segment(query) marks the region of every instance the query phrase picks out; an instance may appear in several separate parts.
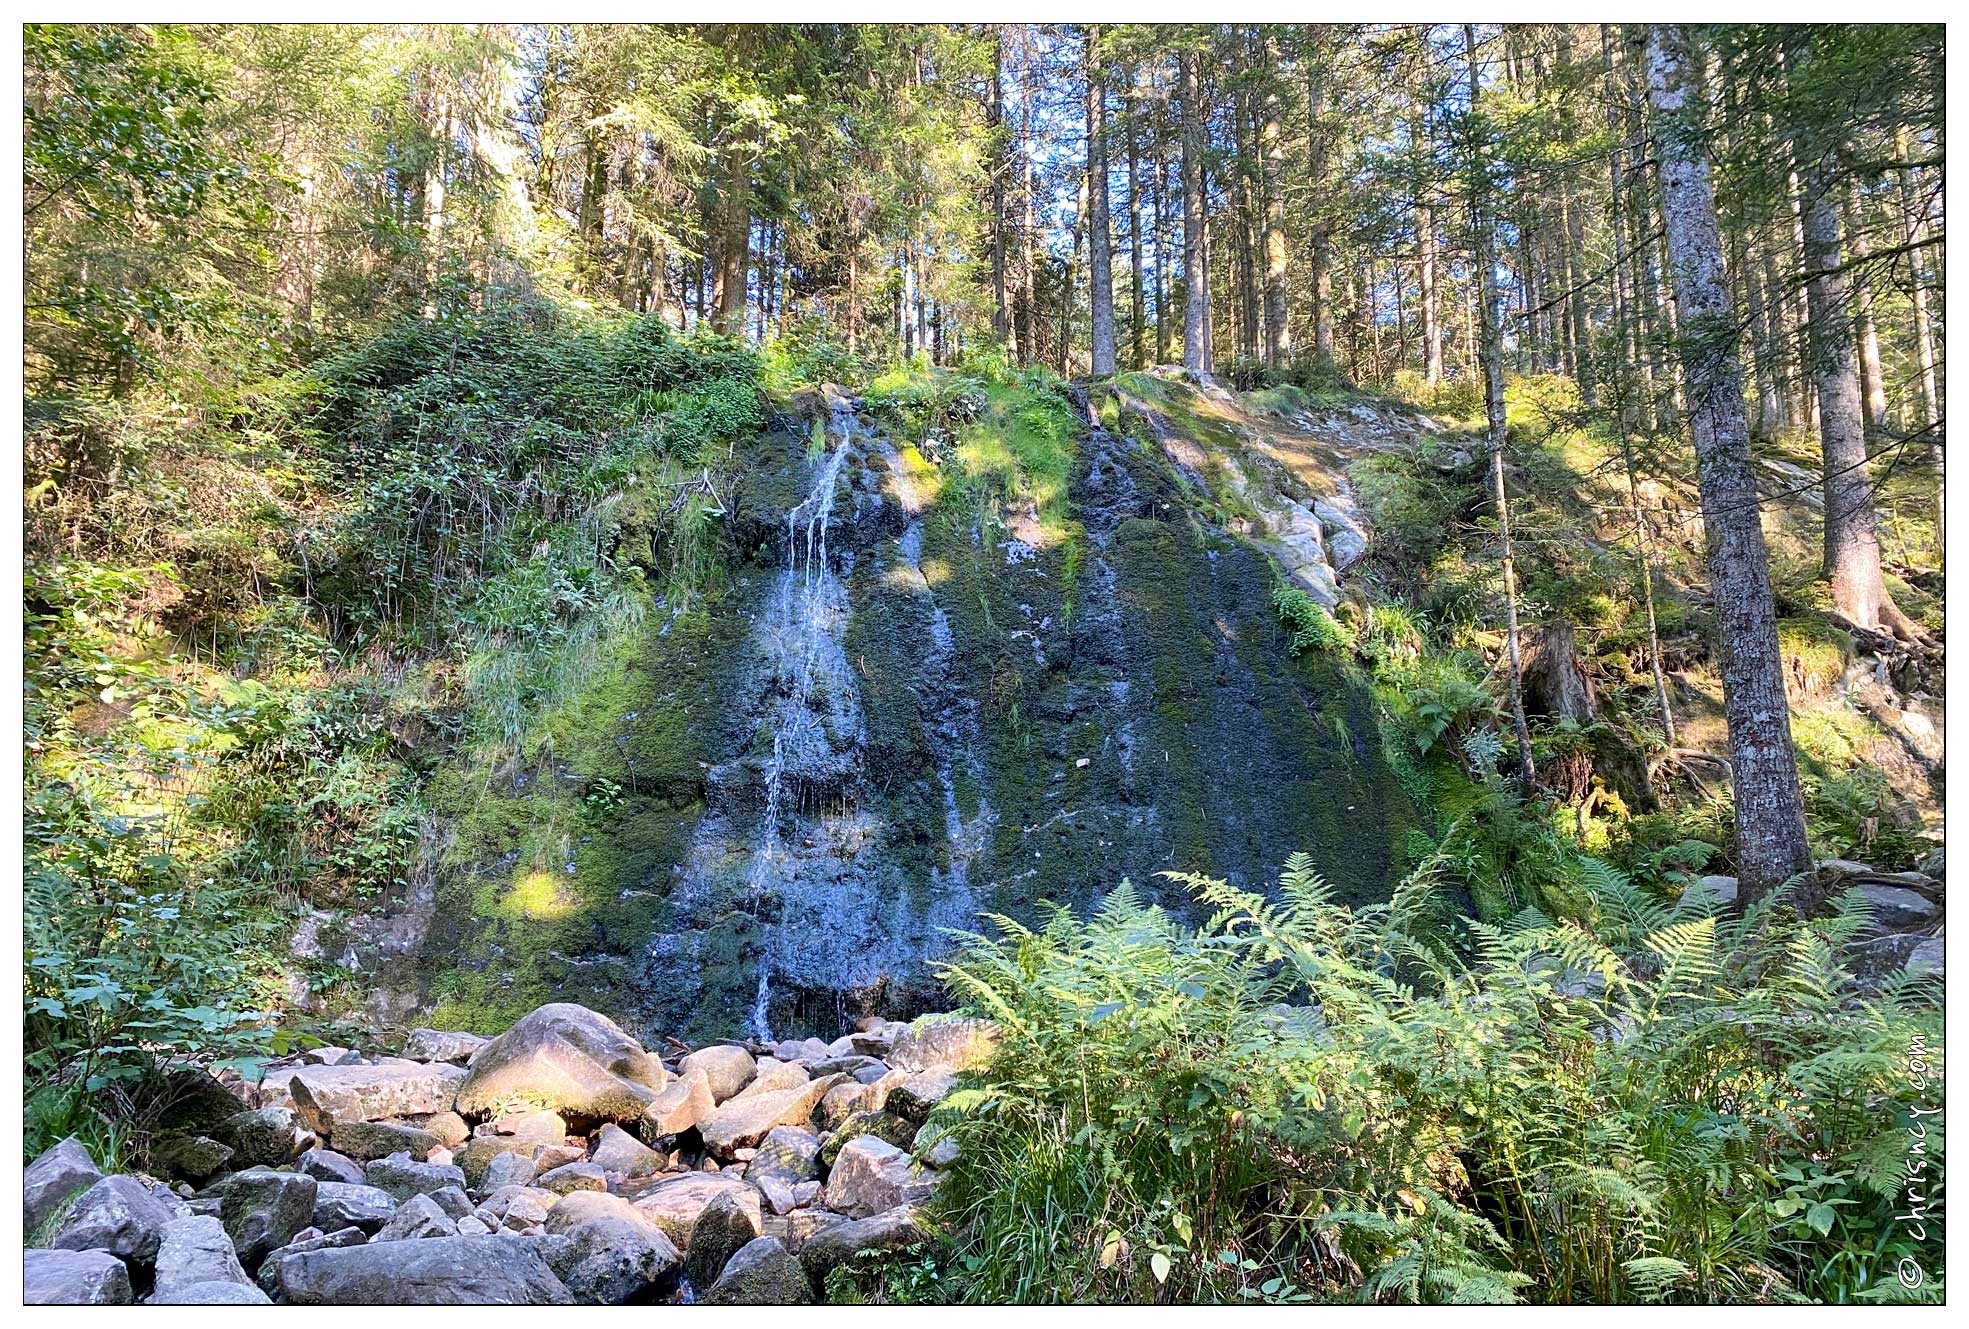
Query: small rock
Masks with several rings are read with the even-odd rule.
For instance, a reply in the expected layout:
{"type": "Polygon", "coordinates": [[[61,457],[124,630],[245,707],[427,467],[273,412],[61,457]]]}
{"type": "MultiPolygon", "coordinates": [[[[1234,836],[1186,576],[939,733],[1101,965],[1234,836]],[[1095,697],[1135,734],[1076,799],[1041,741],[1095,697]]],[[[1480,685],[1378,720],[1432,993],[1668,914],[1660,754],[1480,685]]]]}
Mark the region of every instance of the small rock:
{"type": "Polygon", "coordinates": [[[425,1194],[451,1186],[466,1187],[465,1174],[459,1166],[416,1162],[404,1153],[369,1162],[365,1169],[365,1182],[387,1192],[399,1201],[407,1200],[412,1194],[425,1194]]]}
{"type": "Polygon", "coordinates": [[[292,1074],[289,1085],[298,1115],[311,1130],[330,1139],[338,1122],[377,1121],[429,1115],[449,1110],[467,1072],[455,1066],[394,1062],[381,1064],[302,1068],[292,1074]]]}
{"type": "Polygon", "coordinates": [[[373,1240],[379,1242],[418,1240],[453,1236],[457,1235],[456,1220],[444,1212],[429,1194],[419,1194],[408,1199],[376,1234],[373,1240]]]}
{"type": "Polygon", "coordinates": [[[583,1161],[568,1164],[549,1170],[536,1178],[536,1184],[541,1188],[563,1195],[579,1190],[606,1191],[608,1187],[605,1171],[591,1162],[583,1161]]]}
{"type": "Polygon", "coordinates": [[[414,1123],[432,1135],[444,1149],[454,1149],[470,1138],[470,1129],[464,1119],[455,1112],[446,1110],[424,1117],[414,1123]]]}
{"type": "Polygon", "coordinates": [[[885,1111],[857,1112],[844,1121],[822,1147],[819,1158],[822,1165],[832,1167],[846,1145],[858,1138],[869,1136],[880,1139],[903,1150],[912,1147],[917,1131],[916,1124],[896,1114],[885,1111]]]}
{"type": "Polygon", "coordinates": [[[703,1072],[715,1103],[720,1104],[737,1095],[752,1079],[756,1068],[755,1060],[744,1048],[728,1045],[717,1045],[694,1052],[683,1058],[680,1064],[680,1074],[687,1076],[694,1072],[703,1072]]]}
{"type": "Polygon", "coordinates": [[[388,1192],[372,1185],[335,1182],[317,1182],[315,1202],[311,1217],[313,1226],[323,1231],[334,1231],[353,1226],[373,1234],[387,1224],[398,1209],[398,1201],[388,1192]]]}
{"type": "Polygon", "coordinates": [[[415,1028],[407,1036],[402,1052],[404,1059],[420,1062],[441,1062],[463,1065],[492,1040],[482,1036],[464,1032],[442,1031],[425,1028],[415,1028]]]}
{"type": "Polygon", "coordinates": [[[820,1140],[814,1131],[800,1126],[779,1126],[768,1132],[748,1165],[746,1177],[756,1185],[764,1176],[775,1176],[789,1184],[811,1179],[819,1175],[820,1140]]]}
{"type": "Polygon", "coordinates": [[[930,1111],[955,1088],[955,1073],[947,1069],[938,1068],[912,1074],[900,1084],[890,1090],[886,1102],[887,1109],[912,1122],[921,1123],[926,1119],[930,1111]]]}
{"type": "Polygon", "coordinates": [[[368,1161],[404,1152],[417,1161],[426,1161],[431,1151],[440,1147],[438,1137],[423,1129],[394,1122],[352,1122],[338,1123],[330,1138],[330,1143],[334,1150],[353,1160],[368,1161]]]}
{"type": "Polygon", "coordinates": [[[302,1153],[296,1163],[296,1170],[322,1181],[359,1185],[365,1182],[364,1171],[358,1163],[340,1154],[324,1149],[310,1149],[302,1153]]]}
{"type": "Polygon", "coordinates": [[[708,1076],[702,1069],[687,1072],[667,1085],[646,1110],[638,1125],[638,1131],[644,1140],[655,1143],[693,1128],[714,1110],[716,1103],[708,1076]]]}
{"type": "Polygon", "coordinates": [[[812,1078],[805,1067],[797,1063],[778,1061],[770,1058],[759,1061],[753,1078],[734,1098],[740,1100],[775,1091],[803,1088],[812,1078]]]}
{"type": "Polygon", "coordinates": [[[480,1188],[488,1192],[511,1186],[530,1186],[536,1176],[536,1168],[533,1160],[518,1152],[502,1152],[494,1156],[486,1163],[479,1181],[480,1188]]]}
{"type": "Polygon", "coordinates": [[[179,1135],[158,1140],[150,1147],[150,1161],[165,1175],[200,1184],[225,1170],[235,1151],[229,1146],[208,1136],[187,1136],[179,1135]]]}
{"type": "Polygon", "coordinates": [[[259,1166],[278,1167],[287,1165],[296,1155],[300,1123],[294,1111],[284,1107],[272,1106],[238,1112],[214,1127],[213,1137],[233,1150],[231,1163],[240,1169],[259,1166]]]}
{"type": "Polygon", "coordinates": [[[662,1171],[670,1161],[666,1156],[648,1147],[612,1122],[600,1128],[591,1158],[593,1163],[607,1173],[630,1179],[653,1175],[662,1171]]]}

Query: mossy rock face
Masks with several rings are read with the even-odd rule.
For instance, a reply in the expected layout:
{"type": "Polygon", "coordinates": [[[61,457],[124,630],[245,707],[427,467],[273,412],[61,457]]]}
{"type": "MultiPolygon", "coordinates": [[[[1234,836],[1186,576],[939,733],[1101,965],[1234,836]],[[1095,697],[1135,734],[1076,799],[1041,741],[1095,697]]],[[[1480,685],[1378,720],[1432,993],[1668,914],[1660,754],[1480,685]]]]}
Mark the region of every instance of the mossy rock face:
{"type": "Polygon", "coordinates": [[[1189,513],[1189,484],[1156,447],[1098,432],[1077,444],[1066,492],[1041,513],[1015,467],[968,473],[965,446],[929,454],[862,437],[839,472],[827,542],[839,589],[830,629],[839,651],[824,688],[853,690],[852,707],[815,691],[815,713],[856,715],[850,778],[820,796],[789,790],[775,856],[759,871],[765,772],[773,756],[774,697],[786,678],[763,626],[784,583],[786,511],[806,498],[818,472],[806,438],[772,433],[734,447],[736,558],[718,587],[682,613],[654,609],[634,635],[610,644],[582,687],[538,716],[520,757],[494,773],[443,774],[433,799],[450,824],[432,944],[450,963],[430,991],[444,1026],[495,1032],[544,1000],[577,1001],[614,1016],[643,1040],[726,1037],[747,1027],[768,966],[767,1014],[775,1029],[818,1033],[862,1013],[907,1015],[940,1001],[931,968],[948,935],[988,910],[1032,918],[1043,901],[1085,910],[1124,878],[1182,908],[1189,896],[1155,874],[1195,870],[1263,889],[1291,851],[1308,851],[1346,900],[1385,898],[1415,813],[1383,757],[1371,692],[1354,670],[1316,652],[1295,658],[1270,604],[1275,573],[1262,553],[1189,513]]]}

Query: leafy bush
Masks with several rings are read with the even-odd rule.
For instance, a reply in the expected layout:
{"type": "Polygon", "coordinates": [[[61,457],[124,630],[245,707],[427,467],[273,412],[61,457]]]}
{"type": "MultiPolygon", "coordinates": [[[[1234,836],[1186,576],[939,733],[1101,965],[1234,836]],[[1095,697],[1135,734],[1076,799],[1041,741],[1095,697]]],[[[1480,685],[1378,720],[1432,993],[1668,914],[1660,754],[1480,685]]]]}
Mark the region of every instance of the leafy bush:
{"type": "Polygon", "coordinates": [[[942,1257],[948,1294],[967,1301],[1299,1300],[1604,1302],[1896,1297],[1895,1261],[1916,1254],[1933,1270],[1941,1251],[1894,1222],[1912,1108],[1923,1106],[1905,1069],[1911,1046],[1933,1049],[1939,1028],[1938,984],[1904,977],[1875,997],[1858,990],[1838,957],[1862,917],[1855,906],[1821,923],[1788,922],[1767,905],[1737,920],[1658,902],[1602,863],[1580,882],[1588,925],[1532,911],[1431,941],[1432,859],[1383,906],[1340,906],[1301,855],[1288,864],[1277,903],[1202,877],[1182,876],[1211,918],[1187,928],[1124,885],[1085,923],[1058,912],[1039,930],[994,917],[995,937],[968,936],[944,976],[969,1010],[999,1022],[1005,1037],[987,1075],[950,1096],[933,1119],[956,1133],[962,1152],[941,1200],[955,1233],[942,1257]]]}

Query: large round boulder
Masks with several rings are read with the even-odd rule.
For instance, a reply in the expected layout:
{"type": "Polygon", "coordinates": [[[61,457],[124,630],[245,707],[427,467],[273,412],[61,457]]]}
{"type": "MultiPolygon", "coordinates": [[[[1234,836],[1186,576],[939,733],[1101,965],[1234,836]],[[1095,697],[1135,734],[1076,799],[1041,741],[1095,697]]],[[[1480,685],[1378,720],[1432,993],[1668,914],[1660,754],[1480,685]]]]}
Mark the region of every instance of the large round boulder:
{"type": "Polygon", "coordinates": [[[606,1017],[573,1003],[556,1003],[538,1008],[479,1051],[456,1095],[456,1110],[469,1117],[484,1117],[532,1107],[557,1110],[565,1118],[588,1121],[637,1121],[669,1079],[660,1061],[606,1017]]]}

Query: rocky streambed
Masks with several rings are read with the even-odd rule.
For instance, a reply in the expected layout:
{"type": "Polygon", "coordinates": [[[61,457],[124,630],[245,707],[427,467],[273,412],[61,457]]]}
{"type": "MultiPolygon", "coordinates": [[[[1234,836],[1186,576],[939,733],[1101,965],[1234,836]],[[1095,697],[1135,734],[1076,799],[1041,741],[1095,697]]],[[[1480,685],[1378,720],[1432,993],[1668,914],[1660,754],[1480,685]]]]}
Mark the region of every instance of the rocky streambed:
{"type": "Polygon", "coordinates": [[[29,1304],[612,1304],[693,1301],[720,1304],[798,1304],[822,1299],[830,1272],[860,1256],[910,1247],[930,1235],[926,1207],[958,1152],[937,1111],[964,1072],[984,1064],[996,1037],[986,1022],[929,1016],[908,1024],[874,1021],[838,1039],[717,1044],[664,1057],[645,1049],[608,1018],[575,1004],[541,1006],[497,1038],[419,1028],[394,1056],[323,1047],[271,1066],[257,1083],[180,1070],[180,1105],[149,1151],[155,1173],[105,1175],[77,1140],[65,1140],[29,1164],[24,1177],[25,1299],[29,1304]]]}

